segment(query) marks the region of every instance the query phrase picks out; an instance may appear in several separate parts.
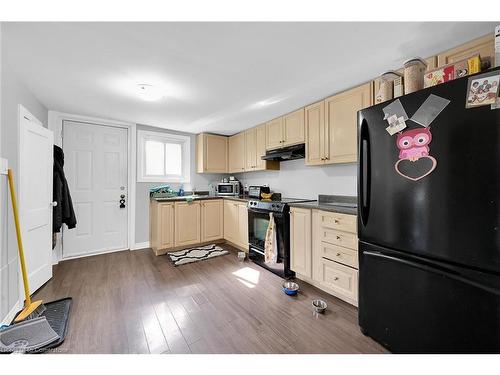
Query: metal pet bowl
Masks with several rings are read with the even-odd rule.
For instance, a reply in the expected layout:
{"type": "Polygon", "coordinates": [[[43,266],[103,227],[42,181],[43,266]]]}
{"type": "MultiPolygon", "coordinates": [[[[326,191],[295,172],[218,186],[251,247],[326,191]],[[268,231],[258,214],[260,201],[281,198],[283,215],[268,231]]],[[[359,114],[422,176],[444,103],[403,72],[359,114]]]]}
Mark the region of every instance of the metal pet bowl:
{"type": "Polygon", "coordinates": [[[324,300],[318,299],[312,301],[312,305],[314,310],[318,313],[324,313],[327,307],[327,303],[324,300]]]}
{"type": "Polygon", "coordinates": [[[299,289],[299,285],[297,283],[290,281],[285,281],[282,286],[283,286],[283,290],[285,294],[292,296],[296,295],[299,289]]]}

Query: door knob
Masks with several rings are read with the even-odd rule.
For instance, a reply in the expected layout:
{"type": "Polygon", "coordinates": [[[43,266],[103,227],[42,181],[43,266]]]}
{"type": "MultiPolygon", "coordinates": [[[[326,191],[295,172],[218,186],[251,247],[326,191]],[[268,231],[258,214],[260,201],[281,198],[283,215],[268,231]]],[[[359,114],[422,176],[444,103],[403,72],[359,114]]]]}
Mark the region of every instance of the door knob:
{"type": "Polygon", "coordinates": [[[49,204],[53,207],[56,207],[58,203],[56,202],[58,201],[54,201],[49,204]]]}

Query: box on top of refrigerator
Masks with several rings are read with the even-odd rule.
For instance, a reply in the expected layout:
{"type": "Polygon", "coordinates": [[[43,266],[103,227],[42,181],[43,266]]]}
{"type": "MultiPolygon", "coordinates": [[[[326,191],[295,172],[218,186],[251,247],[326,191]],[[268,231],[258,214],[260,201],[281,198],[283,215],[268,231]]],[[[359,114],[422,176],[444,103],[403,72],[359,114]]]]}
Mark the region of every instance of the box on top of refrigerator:
{"type": "Polygon", "coordinates": [[[500,66],[500,25],[495,27],[495,64],[494,66],[496,67],[500,66]]]}

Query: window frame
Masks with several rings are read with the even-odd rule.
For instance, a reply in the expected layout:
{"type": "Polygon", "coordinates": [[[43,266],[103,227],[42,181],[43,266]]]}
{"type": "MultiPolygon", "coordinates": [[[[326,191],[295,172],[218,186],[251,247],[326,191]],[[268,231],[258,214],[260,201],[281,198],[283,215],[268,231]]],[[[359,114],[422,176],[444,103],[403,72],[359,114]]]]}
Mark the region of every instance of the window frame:
{"type": "Polygon", "coordinates": [[[164,132],[160,132],[144,130],[137,130],[137,182],[153,182],[176,183],[190,183],[190,174],[191,156],[190,152],[191,136],[175,134],[164,132]],[[180,176],[167,174],[154,176],[152,175],[146,175],[146,152],[145,147],[146,141],[154,141],[164,143],[175,143],[181,145],[181,170],[182,172],[180,176]]]}

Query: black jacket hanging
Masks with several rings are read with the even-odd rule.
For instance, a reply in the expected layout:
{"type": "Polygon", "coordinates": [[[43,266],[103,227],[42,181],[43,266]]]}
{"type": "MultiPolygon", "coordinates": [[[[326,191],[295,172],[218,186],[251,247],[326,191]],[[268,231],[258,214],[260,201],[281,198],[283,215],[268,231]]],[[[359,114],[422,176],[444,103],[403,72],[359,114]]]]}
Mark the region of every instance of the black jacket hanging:
{"type": "Polygon", "coordinates": [[[63,223],[65,223],[69,229],[75,228],[77,222],[66,178],[64,172],[64,155],[63,150],[59,147],[54,145],[53,185],[53,201],[57,202],[56,206],[53,209],[53,232],[59,232],[63,223]]]}

